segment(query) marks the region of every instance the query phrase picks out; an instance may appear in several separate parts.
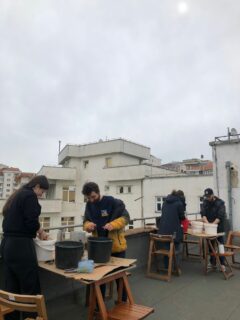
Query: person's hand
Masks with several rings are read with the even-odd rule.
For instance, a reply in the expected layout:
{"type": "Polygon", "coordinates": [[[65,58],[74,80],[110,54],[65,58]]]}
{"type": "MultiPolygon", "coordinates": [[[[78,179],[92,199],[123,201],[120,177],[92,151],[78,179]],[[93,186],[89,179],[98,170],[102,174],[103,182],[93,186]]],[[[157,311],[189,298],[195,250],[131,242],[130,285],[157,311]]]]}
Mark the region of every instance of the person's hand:
{"type": "Polygon", "coordinates": [[[111,231],[113,230],[113,225],[112,227],[111,223],[107,223],[103,228],[106,230],[111,231]]]}
{"type": "Polygon", "coordinates": [[[48,239],[48,235],[43,229],[39,229],[38,234],[39,239],[42,240],[47,240],[48,239]]]}
{"type": "Polygon", "coordinates": [[[86,228],[87,232],[91,232],[95,230],[96,228],[96,224],[92,223],[94,222],[90,222],[88,223],[86,228]]]}

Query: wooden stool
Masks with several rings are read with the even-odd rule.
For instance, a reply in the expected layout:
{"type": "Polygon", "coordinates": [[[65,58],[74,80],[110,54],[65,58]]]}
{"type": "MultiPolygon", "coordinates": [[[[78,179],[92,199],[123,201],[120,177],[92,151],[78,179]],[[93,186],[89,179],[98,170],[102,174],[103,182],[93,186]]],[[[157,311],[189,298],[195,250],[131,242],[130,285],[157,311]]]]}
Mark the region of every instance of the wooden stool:
{"type": "Polygon", "coordinates": [[[108,276],[107,277],[97,281],[93,282],[90,286],[90,303],[88,316],[88,320],[92,320],[96,306],[96,302],[98,303],[100,319],[103,320],[126,320],[124,319],[133,320],[138,320],[146,318],[149,315],[154,312],[153,308],[137,305],[135,304],[128,281],[128,279],[125,271],[108,276]],[[107,310],[101,293],[100,287],[102,284],[106,284],[114,281],[119,279],[118,296],[118,304],[111,310],[107,310]],[[122,298],[123,288],[125,289],[128,297],[128,302],[122,303],[122,298]]]}
{"type": "MultiPolygon", "coordinates": [[[[149,253],[147,271],[147,276],[149,277],[167,281],[171,281],[172,268],[174,262],[174,264],[175,270],[177,275],[179,276],[181,272],[177,264],[175,248],[173,236],[171,235],[162,235],[150,234],[150,242],[149,253]],[[168,265],[167,274],[168,275],[160,275],[159,272],[153,272],[151,271],[152,261],[154,258],[155,260],[158,255],[167,256],[169,261],[168,265]],[[169,243],[169,250],[165,249],[157,249],[157,243],[169,243]]],[[[157,266],[157,271],[158,271],[162,270],[157,266]]]]}
{"type": "Polygon", "coordinates": [[[239,268],[240,266],[240,262],[235,260],[235,254],[239,252],[240,252],[240,246],[236,245],[234,245],[234,240],[237,238],[240,242],[240,232],[238,231],[230,231],[228,235],[227,241],[224,247],[228,251],[226,252],[231,252],[235,253],[231,256],[232,258],[232,267],[237,268],[239,268]]]}
{"type": "Polygon", "coordinates": [[[185,256],[185,252],[187,258],[191,257],[198,258],[198,257],[202,260],[204,257],[204,248],[203,250],[204,243],[202,238],[197,239],[199,240],[188,239],[188,234],[186,233],[184,234],[183,245],[183,259],[185,256]],[[198,246],[199,246],[199,253],[193,253],[189,251],[189,249],[188,245],[189,245],[192,244],[198,246]]]}
{"type": "Polygon", "coordinates": [[[213,238],[215,239],[206,239],[207,245],[207,254],[205,264],[205,270],[206,274],[211,271],[213,271],[211,269],[209,270],[207,269],[208,257],[209,256],[215,257],[216,261],[216,265],[223,274],[225,279],[226,280],[233,276],[234,275],[230,264],[228,260],[228,258],[233,256],[235,254],[232,252],[227,252],[221,253],[217,252],[216,248],[218,247],[218,243],[217,238],[213,238]],[[225,269],[224,271],[220,261],[220,257],[224,257],[225,269]],[[211,252],[210,250],[211,248],[211,252]]]}

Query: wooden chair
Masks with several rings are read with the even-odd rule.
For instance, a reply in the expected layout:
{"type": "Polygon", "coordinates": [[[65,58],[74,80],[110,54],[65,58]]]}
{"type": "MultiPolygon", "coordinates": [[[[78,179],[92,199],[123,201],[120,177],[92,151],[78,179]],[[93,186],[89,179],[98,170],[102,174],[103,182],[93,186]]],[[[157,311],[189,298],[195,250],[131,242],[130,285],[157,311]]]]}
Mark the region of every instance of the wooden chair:
{"type": "Polygon", "coordinates": [[[230,264],[228,260],[228,258],[232,257],[234,254],[233,252],[227,251],[229,252],[219,253],[217,248],[218,246],[218,242],[216,237],[215,239],[211,240],[212,239],[207,239],[207,254],[205,262],[205,270],[206,274],[210,271],[212,271],[212,269],[208,270],[207,267],[208,256],[212,256],[216,258],[216,263],[219,268],[222,272],[224,276],[225,280],[227,280],[234,275],[230,264]],[[223,257],[224,259],[225,266],[225,270],[223,270],[220,261],[220,257],[223,257]]]}
{"type": "Polygon", "coordinates": [[[90,301],[91,301],[88,319],[92,319],[93,312],[96,306],[96,302],[98,303],[99,311],[99,315],[97,315],[97,319],[106,320],[126,320],[124,319],[133,320],[137,320],[144,319],[152,313],[154,312],[154,309],[150,307],[135,304],[131,291],[126,272],[122,271],[122,272],[118,274],[114,274],[102,279],[95,282],[90,285],[90,301]],[[107,310],[101,293],[100,286],[111,282],[116,280],[119,279],[118,296],[118,303],[112,310],[107,310]],[[127,294],[128,300],[127,302],[122,302],[122,296],[123,288],[125,289],[127,294]]]}
{"type": "MultiPolygon", "coordinates": [[[[14,311],[14,310],[8,307],[1,305],[0,306],[0,314],[2,314],[2,316],[3,316],[14,311]]],[[[1,316],[0,318],[1,320],[1,316]]]]}
{"type": "Polygon", "coordinates": [[[201,261],[204,257],[204,250],[203,246],[204,246],[203,240],[204,239],[200,238],[196,240],[189,238],[188,234],[186,233],[184,234],[183,243],[183,258],[187,258],[191,257],[196,258],[200,258],[201,261]],[[190,252],[189,248],[189,244],[190,245],[198,246],[198,253],[192,252],[190,252]]]}
{"type": "Polygon", "coordinates": [[[173,269],[173,263],[174,265],[176,274],[179,276],[181,272],[177,264],[176,254],[174,242],[174,239],[172,235],[164,235],[150,234],[150,242],[149,253],[147,271],[147,275],[148,277],[162,280],[169,281],[171,280],[171,276],[173,269]],[[169,261],[167,270],[159,268],[158,265],[157,256],[167,256],[169,261]],[[158,249],[158,244],[164,244],[169,243],[169,250],[165,249],[158,249]],[[151,271],[152,267],[152,263],[154,259],[157,268],[157,272],[155,272],[151,271]],[[167,274],[160,274],[160,271],[167,271],[167,274]]]}
{"type": "Polygon", "coordinates": [[[227,251],[235,253],[231,256],[232,258],[232,267],[239,268],[240,266],[240,262],[235,260],[235,254],[240,252],[240,235],[240,231],[230,231],[228,235],[228,237],[225,246],[224,246],[227,251]],[[238,239],[239,241],[238,240],[239,245],[234,244],[234,240],[235,240],[238,239]]]}
{"type": "MultiPolygon", "coordinates": [[[[47,315],[44,297],[45,296],[39,295],[34,296],[30,295],[20,295],[0,290],[0,320],[4,320],[4,315],[7,313],[14,311],[20,311],[24,312],[37,313],[37,320],[47,320],[47,315]]],[[[27,319],[30,320],[30,318],[27,319]]]]}

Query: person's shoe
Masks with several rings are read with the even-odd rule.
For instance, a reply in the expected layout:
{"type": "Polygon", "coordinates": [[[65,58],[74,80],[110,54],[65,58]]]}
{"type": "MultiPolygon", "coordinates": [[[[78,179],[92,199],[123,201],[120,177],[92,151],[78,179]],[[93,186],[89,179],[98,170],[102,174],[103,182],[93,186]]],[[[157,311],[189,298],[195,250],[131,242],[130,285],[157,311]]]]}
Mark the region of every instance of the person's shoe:
{"type": "Polygon", "coordinates": [[[221,267],[220,271],[222,272],[226,272],[226,266],[225,265],[221,265],[221,267]]]}

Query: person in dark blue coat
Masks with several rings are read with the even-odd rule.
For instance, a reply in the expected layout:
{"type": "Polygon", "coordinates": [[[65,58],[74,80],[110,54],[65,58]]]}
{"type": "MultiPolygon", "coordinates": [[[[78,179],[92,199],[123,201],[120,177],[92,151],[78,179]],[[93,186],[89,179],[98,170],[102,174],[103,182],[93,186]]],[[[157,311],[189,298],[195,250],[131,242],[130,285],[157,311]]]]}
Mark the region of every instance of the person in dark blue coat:
{"type": "MultiPolygon", "coordinates": [[[[39,218],[41,211],[41,207],[38,202],[38,198],[42,196],[45,191],[50,187],[47,178],[44,176],[36,176],[28,183],[12,194],[6,202],[3,208],[3,222],[2,226],[3,230],[3,239],[1,243],[1,255],[3,259],[4,269],[4,275],[5,283],[4,290],[18,294],[35,295],[41,293],[38,272],[38,264],[33,239],[37,236],[42,240],[46,239],[47,235],[42,228],[40,228],[39,218]]],[[[13,319],[20,319],[20,314],[15,312],[5,316],[6,320],[13,319]]]]}
{"type": "MultiPolygon", "coordinates": [[[[165,202],[163,203],[161,219],[160,220],[158,233],[162,235],[173,235],[174,237],[175,248],[177,252],[180,248],[180,244],[183,239],[183,230],[181,226],[181,221],[185,219],[185,199],[183,203],[184,193],[180,194],[179,191],[173,190],[171,194],[167,196],[165,202]]],[[[168,266],[168,257],[164,257],[164,265],[166,269],[168,266]]],[[[169,242],[164,245],[165,249],[169,249],[169,242]]]]}

